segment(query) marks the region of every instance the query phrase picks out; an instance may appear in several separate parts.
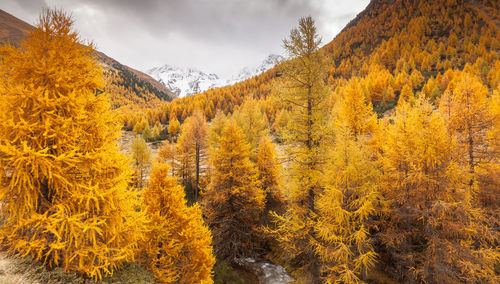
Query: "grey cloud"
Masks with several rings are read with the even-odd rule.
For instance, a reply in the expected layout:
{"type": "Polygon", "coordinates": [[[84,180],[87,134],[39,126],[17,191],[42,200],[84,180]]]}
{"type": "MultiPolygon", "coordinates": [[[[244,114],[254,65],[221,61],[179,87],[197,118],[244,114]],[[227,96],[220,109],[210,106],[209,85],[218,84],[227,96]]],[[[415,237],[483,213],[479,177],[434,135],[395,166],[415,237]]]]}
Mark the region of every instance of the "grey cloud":
{"type": "MultiPolygon", "coordinates": [[[[342,27],[368,4],[367,0],[268,0],[122,0],[3,0],[12,3],[16,3],[23,15],[29,14],[36,17],[42,6],[59,7],[72,12],[75,17],[76,27],[84,35],[95,42],[100,49],[124,63],[143,70],[166,63],[184,66],[192,66],[208,72],[214,72],[226,76],[246,65],[257,64],[268,54],[281,52],[281,41],[297,23],[298,18],[310,15],[317,20],[317,25],[325,43],[332,39],[342,27]]],[[[10,13],[16,14],[15,10],[10,13]]]]}

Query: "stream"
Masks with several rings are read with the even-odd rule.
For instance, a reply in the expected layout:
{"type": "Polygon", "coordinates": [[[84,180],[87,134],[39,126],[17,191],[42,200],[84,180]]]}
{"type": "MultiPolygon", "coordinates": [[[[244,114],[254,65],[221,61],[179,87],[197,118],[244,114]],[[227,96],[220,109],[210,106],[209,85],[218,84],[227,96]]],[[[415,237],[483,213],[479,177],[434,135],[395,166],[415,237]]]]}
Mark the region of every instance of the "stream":
{"type": "Polygon", "coordinates": [[[282,266],[274,264],[269,261],[265,260],[256,260],[252,258],[244,258],[236,261],[242,266],[250,268],[260,280],[262,284],[286,284],[295,280],[286,272],[286,270],[282,266]]]}

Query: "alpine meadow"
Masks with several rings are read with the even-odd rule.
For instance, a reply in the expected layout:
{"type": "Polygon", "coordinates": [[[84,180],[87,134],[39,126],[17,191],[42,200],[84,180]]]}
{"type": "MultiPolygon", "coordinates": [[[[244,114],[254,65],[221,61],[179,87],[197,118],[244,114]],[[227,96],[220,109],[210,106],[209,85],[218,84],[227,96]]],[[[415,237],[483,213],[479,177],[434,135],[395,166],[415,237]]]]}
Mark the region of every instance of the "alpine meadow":
{"type": "Polygon", "coordinates": [[[500,283],[500,0],[440,0],[236,1],[125,1],[31,1],[9,0],[0,9],[0,283],[204,283],[228,284],[415,283],[500,283]],[[235,73],[236,69],[253,60],[256,65],[235,73]],[[257,67],[262,52],[269,56],[257,67]]]}

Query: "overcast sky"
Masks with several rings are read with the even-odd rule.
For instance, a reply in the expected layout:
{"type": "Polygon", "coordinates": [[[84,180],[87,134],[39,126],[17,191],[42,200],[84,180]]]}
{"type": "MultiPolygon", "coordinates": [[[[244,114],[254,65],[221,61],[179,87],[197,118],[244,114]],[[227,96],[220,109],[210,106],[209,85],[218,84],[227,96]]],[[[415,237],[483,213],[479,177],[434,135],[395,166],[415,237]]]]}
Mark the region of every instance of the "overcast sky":
{"type": "Polygon", "coordinates": [[[99,50],[125,64],[143,71],[153,67],[169,64],[185,67],[193,67],[209,73],[215,73],[223,77],[228,77],[238,72],[242,67],[258,65],[270,53],[283,54],[281,42],[297,24],[299,17],[311,15],[315,20],[324,44],[328,42],[352,19],[369,4],[369,0],[1,0],[0,8],[31,24],[35,24],[42,7],[56,7],[71,12],[75,20],[75,26],[84,39],[92,40],[99,50]]]}

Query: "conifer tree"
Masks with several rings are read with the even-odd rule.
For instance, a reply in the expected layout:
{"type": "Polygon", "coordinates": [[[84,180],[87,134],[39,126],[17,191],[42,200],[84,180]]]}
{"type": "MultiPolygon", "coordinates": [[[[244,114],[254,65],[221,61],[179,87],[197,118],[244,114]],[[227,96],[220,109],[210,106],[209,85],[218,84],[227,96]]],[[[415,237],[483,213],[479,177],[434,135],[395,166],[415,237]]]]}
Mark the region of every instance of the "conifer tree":
{"type": "Polygon", "coordinates": [[[271,141],[269,137],[265,136],[260,139],[256,155],[256,162],[258,173],[258,179],[265,194],[265,213],[269,212],[270,210],[279,211],[284,204],[283,195],[281,191],[282,182],[281,169],[274,144],[271,141]]]}
{"type": "Polygon", "coordinates": [[[401,91],[398,101],[398,105],[404,103],[402,102],[407,102],[412,103],[414,100],[414,95],[412,90],[410,86],[408,85],[404,85],[401,91]]]}
{"type": "Polygon", "coordinates": [[[151,151],[148,146],[144,139],[140,135],[136,135],[136,136],[132,142],[131,149],[132,153],[132,157],[134,164],[136,172],[136,187],[140,188],[144,187],[147,174],[148,171],[151,166],[151,151]]]}
{"type": "Polygon", "coordinates": [[[182,187],[176,183],[176,178],[168,176],[170,170],[168,165],[164,163],[156,163],[152,169],[149,187],[143,193],[143,206],[149,220],[150,228],[145,237],[144,250],[146,254],[146,261],[157,279],[165,283],[213,283],[211,276],[212,267],[215,263],[215,258],[212,253],[211,238],[210,230],[204,224],[201,210],[198,204],[190,207],[187,206],[182,187]]]}
{"type": "Polygon", "coordinates": [[[207,222],[212,231],[215,254],[218,259],[234,262],[236,258],[254,256],[257,250],[257,240],[256,227],[259,223],[264,206],[264,193],[257,180],[257,169],[249,158],[250,145],[246,142],[244,134],[234,121],[230,120],[223,129],[218,148],[210,148],[210,161],[212,169],[210,182],[202,195],[202,202],[207,222]]]}
{"type": "Polygon", "coordinates": [[[175,175],[176,155],[176,148],[175,144],[167,140],[165,140],[160,148],[158,152],[157,161],[157,162],[170,164],[171,174],[171,175],[175,175]]]}
{"type": "Polygon", "coordinates": [[[268,121],[266,115],[260,107],[258,101],[251,99],[247,99],[242,105],[239,110],[235,113],[233,117],[236,121],[245,134],[246,138],[249,143],[251,147],[251,152],[253,156],[257,149],[258,144],[261,138],[267,135],[269,131],[268,126],[268,121]]]}
{"type": "Polygon", "coordinates": [[[344,283],[358,283],[366,280],[366,272],[374,265],[376,256],[375,249],[372,243],[369,231],[375,226],[369,221],[380,209],[381,194],[377,184],[380,174],[379,167],[370,150],[366,145],[366,136],[356,136],[352,130],[346,125],[337,126],[335,144],[329,155],[330,159],[325,176],[326,191],[320,197],[317,202],[318,222],[315,228],[318,236],[315,241],[316,249],[322,260],[324,276],[329,283],[339,282],[344,283]]]}
{"type": "Polygon", "coordinates": [[[222,132],[227,121],[227,119],[223,112],[219,109],[216,113],[215,117],[212,119],[210,127],[208,133],[208,144],[209,148],[215,148],[219,147],[220,136],[221,137],[222,136],[222,132]]]}
{"type": "Polygon", "coordinates": [[[343,90],[342,96],[339,99],[334,108],[334,124],[338,127],[342,128],[343,127],[347,128],[346,131],[351,132],[355,139],[359,136],[372,132],[376,126],[376,117],[372,109],[371,102],[363,95],[362,88],[358,80],[354,79],[349,82],[349,83],[343,90]]]}
{"type": "Polygon", "coordinates": [[[282,216],[276,216],[276,228],[271,231],[281,244],[287,257],[304,272],[308,283],[318,283],[320,279],[320,260],[311,241],[317,237],[315,229],[317,218],[316,200],[324,188],[321,182],[326,153],[325,140],[328,136],[327,126],[328,116],[326,105],[327,91],[324,84],[326,77],[320,56],[317,51],[321,41],[316,32],[316,27],[311,17],[300,19],[298,28],[292,30],[289,38],[283,41],[284,47],[289,54],[290,60],[282,64],[281,70],[285,82],[279,97],[291,107],[290,119],[285,130],[284,139],[287,145],[287,154],[291,157],[290,169],[290,181],[287,186],[289,192],[287,198],[288,207],[282,216]]]}
{"type": "Polygon", "coordinates": [[[119,152],[116,144],[120,131],[120,124],[117,118],[111,111],[107,95],[99,91],[103,86],[102,72],[93,56],[93,47],[81,44],[78,34],[72,31],[72,19],[63,12],[56,10],[47,10],[42,13],[38,27],[31,31],[19,50],[10,46],[1,47],[0,89],[0,190],[2,221],[0,234],[5,244],[11,251],[30,256],[43,262],[50,267],[59,266],[66,271],[74,271],[97,279],[110,274],[125,261],[133,261],[138,241],[142,236],[144,222],[137,210],[137,195],[128,189],[131,171],[127,157],[119,152]]]}
{"type": "Polygon", "coordinates": [[[193,200],[195,203],[198,199],[200,184],[200,176],[203,174],[202,163],[204,163],[206,158],[207,138],[208,127],[204,116],[200,111],[196,111],[192,116],[186,119],[182,126],[181,134],[178,140],[177,150],[179,163],[181,170],[181,174],[183,178],[183,185],[186,186],[189,184],[193,191],[193,200]]]}
{"type": "Polygon", "coordinates": [[[380,175],[379,165],[372,150],[368,145],[369,137],[374,135],[376,127],[376,119],[371,106],[362,93],[360,85],[356,80],[352,80],[349,84],[335,105],[333,115],[335,135],[335,143],[328,155],[329,160],[326,166],[325,177],[325,190],[318,200],[318,222],[315,229],[318,233],[315,243],[317,252],[321,257],[323,271],[328,282],[357,283],[366,280],[366,273],[369,268],[373,267],[376,255],[369,232],[374,226],[370,219],[380,210],[381,196],[377,182],[380,175]]]}
{"type": "Polygon", "coordinates": [[[460,160],[467,166],[469,174],[469,185],[472,186],[475,181],[476,167],[490,157],[489,151],[487,137],[484,133],[493,127],[493,116],[489,107],[488,93],[488,89],[481,83],[480,79],[471,75],[464,71],[452,82],[440,101],[440,111],[445,119],[449,130],[458,137],[459,144],[460,160]]]}
{"type": "Polygon", "coordinates": [[[178,133],[179,133],[180,129],[180,124],[176,116],[172,116],[169,121],[168,132],[169,133],[172,140],[172,141],[176,141],[178,133]]]}
{"type": "Polygon", "coordinates": [[[453,152],[455,141],[448,135],[444,121],[423,96],[419,96],[412,107],[407,101],[397,107],[393,125],[389,125],[384,134],[386,141],[383,147],[384,181],[383,190],[389,202],[389,216],[382,224],[380,237],[390,258],[388,262],[393,264],[399,273],[400,280],[434,283],[486,282],[495,278],[494,266],[495,252],[489,249],[486,244],[491,235],[481,221],[481,212],[474,206],[472,192],[466,189],[463,180],[463,172],[454,159],[453,152]]]}

